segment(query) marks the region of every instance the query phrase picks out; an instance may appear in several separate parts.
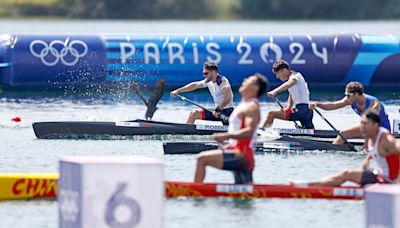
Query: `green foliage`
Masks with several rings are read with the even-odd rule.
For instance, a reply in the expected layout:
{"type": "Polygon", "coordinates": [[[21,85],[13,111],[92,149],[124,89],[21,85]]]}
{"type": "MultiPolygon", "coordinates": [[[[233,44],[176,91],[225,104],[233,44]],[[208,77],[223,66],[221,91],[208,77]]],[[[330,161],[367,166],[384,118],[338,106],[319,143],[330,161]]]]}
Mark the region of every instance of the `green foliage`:
{"type": "Polygon", "coordinates": [[[400,19],[400,0],[283,0],[164,0],[0,0],[0,17],[53,16],[71,18],[110,19],[139,19],[143,20],[154,19],[224,19],[277,20],[287,19],[292,20],[354,20],[400,19]]]}
{"type": "Polygon", "coordinates": [[[400,18],[400,0],[321,0],[284,0],[240,0],[240,5],[232,8],[239,18],[250,19],[300,19],[304,20],[323,19],[345,20],[352,19],[391,19],[400,18]]]}
{"type": "Polygon", "coordinates": [[[207,0],[196,1],[188,0],[141,0],[137,1],[113,0],[64,0],[65,4],[71,6],[68,16],[76,18],[96,18],[119,19],[191,19],[212,18],[216,17],[218,11],[214,7],[213,1],[207,0]]]}

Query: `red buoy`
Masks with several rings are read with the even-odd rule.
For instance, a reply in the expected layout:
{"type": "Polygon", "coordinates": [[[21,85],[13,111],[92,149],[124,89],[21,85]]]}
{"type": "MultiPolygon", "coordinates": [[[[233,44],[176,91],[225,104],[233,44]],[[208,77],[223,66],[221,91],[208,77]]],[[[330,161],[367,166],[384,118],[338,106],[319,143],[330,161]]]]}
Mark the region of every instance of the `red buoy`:
{"type": "Polygon", "coordinates": [[[21,122],[21,118],[17,116],[13,118],[12,117],[11,121],[16,122],[21,122]]]}

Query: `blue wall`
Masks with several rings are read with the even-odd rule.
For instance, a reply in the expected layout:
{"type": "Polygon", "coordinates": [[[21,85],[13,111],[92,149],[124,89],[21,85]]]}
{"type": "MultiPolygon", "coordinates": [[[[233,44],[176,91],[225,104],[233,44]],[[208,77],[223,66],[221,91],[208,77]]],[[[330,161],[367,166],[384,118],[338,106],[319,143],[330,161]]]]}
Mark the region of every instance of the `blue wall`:
{"type": "Polygon", "coordinates": [[[169,87],[177,87],[192,81],[202,79],[202,65],[204,61],[217,61],[221,74],[227,76],[233,86],[239,86],[243,78],[256,72],[266,75],[273,86],[280,83],[271,71],[272,62],[281,57],[291,63],[292,69],[299,71],[303,74],[311,88],[341,86],[350,81],[358,81],[369,87],[400,87],[400,38],[388,35],[369,35],[347,34],[316,36],[303,35],[293,36],[236,36],[132,35],[100,35],[96,36],[62,35],[35,36],[31,35],[0,35],[0,81],[2,89],[44,89],[48,88],[63,89],[67,87],[80,88],[87,88],[103,86],[111,86],[132,81],[136,81],[151,85],[159,78],[164,78],[169,87]]]}

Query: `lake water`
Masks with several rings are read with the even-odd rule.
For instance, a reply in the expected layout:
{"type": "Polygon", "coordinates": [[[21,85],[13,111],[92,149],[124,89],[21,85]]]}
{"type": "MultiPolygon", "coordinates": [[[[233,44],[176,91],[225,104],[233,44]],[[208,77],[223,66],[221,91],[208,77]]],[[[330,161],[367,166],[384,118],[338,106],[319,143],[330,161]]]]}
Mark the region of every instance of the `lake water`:
{"type": "MultiPolygon", "coordinates": [[[[194,178],[195,155],[163,156],[162,141],[106,140],[39,140],[35,138],[31,125],[31,122],[65,120],[123,120],[143,118],[145,110],[143,105],[133,95],[125,94],[118,99],[113,95],[90,98],[84,95],[73,95],[53,94],[48,96],[6,93],[0,101],[0,133],[2,141],[0,145],[1,157],[0,172],[58,172],[58,158],[63,155],[144,155],[159,158],[164,161],[165,180],[190,181],[194,178]],[[22,122],[17,124],[10,121],[13,116],[22,117],[22,122]]],[[[172,199],[165,201],[165,227],[243,227],[265,227],[362,227],[364,219],[364,201],[304,200],[268,199],[254,200],[251,204],[241,205],[229,200],[209,199],[202,202],[172,199]]],[[[259,183],[286,183],[290,180],[308,180],[317,179],[360,164],[364,156],[357,155],[310,152],[303,154],[266,154],[256,155],[256,168],[254,174],[255,181],[259,183]]],[[[57,203],[49,201],[14,201],[0,203],[0,227],[57,227],[57,203]]],[[[187,115],[194,107],[176,99],[164,96],[154,117],[155,120],[177,122],[183,122],[187,115]]],[[[357,123],[359,118],[348,108],[339,111],[322,113],[337,127],[341,128],[357,123]]],[[[210,182],[233,182],[231,173],[209,169],[206,180],[210,182]]],[[[398,118],[397,108],[394,104],[400,100],[384,96],[386,100],[386,107],[390,116],[398,118]]],[[[211,106],[209,94],[205,93],[194,93],[187,96],[206,106],[211,106]]],[[[276,109],[277,105],[265,99],[261,102],[263,115],[270,109],[276,109]]],[[[319,117],[314,116],[315,125],[322,129],[330,129],[319,117]]],[[[293,127],[292,123],[277,121],[274,126],[283,127],[293,127]]],[[[314,97],[314,99],[332,99],[338,95],[333,94],[314,97]]],[[[236,93],[236,104],[239,97],[236,93]]]]}
{"type": "MultiPolygon", "coordinates": [[[[32,93],[28,92],[10,93],[0,93],[0,172],[58,172],[58,158],[63,155],[144,155],[159,158],[164,162],[165,180],[192,181],[194,173],[195,155],[163,156],[162,141],[106,140],[36,140],[30,123],[42,121],[79,120],[106,120],[110,121],[143,118],[146,109],[133,94],[87,94],[38,92],[32,93]],[[22,117],[22,122],[17,124],[9,120],[15,116],[22,117]]],[[[167,228],[180,227],[281,227],[364,227],[364,201],[303,200],[271,199],[253,200],[250,204],[242,205],[226,199],[209,199],[202,201],[170,199],[165,201],[164,221],[167,228]]],[[[41,34],[66,33],[188,33],[233,34],[325,34],[343,32],[378,33],[383,34],[389,33],[398,34],[400,23],[395,21],[387,22],[214,22],[199,21],[189,22],[165,21],[141,21],[137,22],[121,21],[31,21],[0,20],[0,33],[18,33],[41,34]]],[[[264,154],[256,155],[256,166],[254,177],[256,183],[286,183],[290,180],[311,180],[335,173],[344,169],[359,166],[364,156],[333,153],[310,152],[302,154],[264,154]]],[[[54,227],[58,226],[57,203],[53,201],[12,201],[0,203],[0,227],[54,227]]],[[[161,101],[153,120],[175,122],[184,122],[186,116],[194,107],[166,95],[161,101]]],[[[360,118],[349,108],[323,113],[337,128],[341,129],[357,123],[360,118]]],[[[374,94],[381,98],[391,118],[400,118],[398,111],[399,91],[387,91],[386,93],[374,94]]],[[[206,182],[232,182],[233,178],[230,173],[208,168],[206,182]]],[[[187,97],[211,108],[211,97],[205,93],[190,93],[187,97]]],[[[344,88],[340,88],[334,93],[312,94],[312,100],[332,100],[340,97],[344,88]]],[[[261,103],[263,117],[268,110],[279,108],[271,100],[264,98],[261,103]]],[[[330,129],[316,114],[313,120],[318,129],[330,129]]],[[[274,127],[294,127],[292,123],[276,121],[274,127]]],[[[236,93],[235,104],[240,100],[236,93]]]]}

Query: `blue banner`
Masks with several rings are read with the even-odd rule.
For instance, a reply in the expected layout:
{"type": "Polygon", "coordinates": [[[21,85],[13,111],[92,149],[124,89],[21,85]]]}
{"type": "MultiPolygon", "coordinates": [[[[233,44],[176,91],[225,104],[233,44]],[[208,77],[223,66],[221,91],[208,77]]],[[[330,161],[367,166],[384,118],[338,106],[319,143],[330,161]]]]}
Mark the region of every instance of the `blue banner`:
{"type": "Polygon", "coordinates": [[[181,86],[192,81],[202,80],[202,66],[205,61],[218,62],[220,74],[225,75],[235,87],[240,85],[243,78],[257,72],[267,76],[273,86],[281,83],[270,70],[275,59],[285,59],[290,63],[293,70],[300,71],[304,76],[310,87],[345,85],[348,81],[358,81],[367,86],[400,86],[400,80],[397,75],[400,70],[400,37],[385,35],[340,34],[320,36],[301,35],[291,36],[272,36],[264,35],[244,36],[154,35],[127,35],[59,36],[5,35],[0,36],[0,68],[1,86],[6,89],[21,88],[85,88],[107,86],[134,81],[152,85],[160,78],[164,78],[168,87],[181,86]]]}

